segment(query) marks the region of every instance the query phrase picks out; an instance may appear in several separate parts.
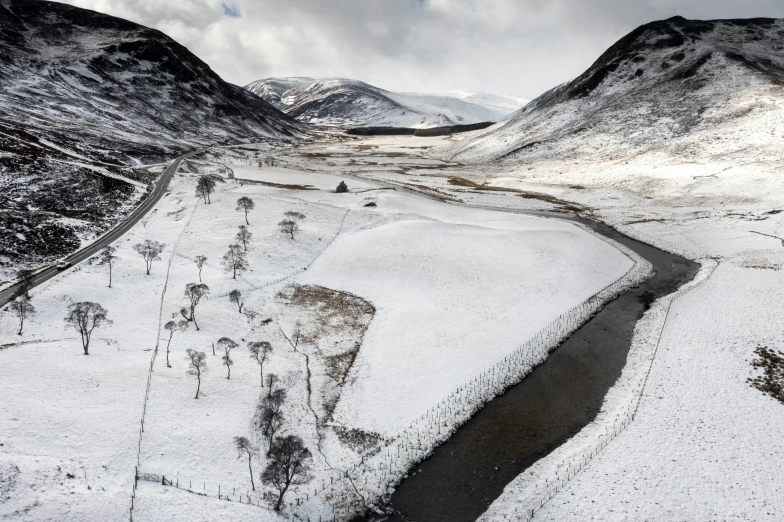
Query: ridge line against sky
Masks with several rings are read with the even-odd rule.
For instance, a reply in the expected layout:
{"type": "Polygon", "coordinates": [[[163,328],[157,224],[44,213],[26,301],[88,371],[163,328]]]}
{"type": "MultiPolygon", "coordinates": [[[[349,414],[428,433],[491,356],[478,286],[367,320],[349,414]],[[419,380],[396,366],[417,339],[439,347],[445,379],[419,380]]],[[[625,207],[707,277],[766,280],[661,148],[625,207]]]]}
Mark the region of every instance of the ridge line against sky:
{"type": "Polygon", "coordinates": [[[389,90],[408,92],[443,92],[457,89],[488,92],[530,98],[580,74],[610,45],[641,24],[678,15],[694,19],[784,17],[784,0],[486,0],[276,0],[56,0],[120,17],[163,31],[196,54],[226,80],[241,86],[262,78],[283,76],[342,77],[360,80],[389,90]]]}

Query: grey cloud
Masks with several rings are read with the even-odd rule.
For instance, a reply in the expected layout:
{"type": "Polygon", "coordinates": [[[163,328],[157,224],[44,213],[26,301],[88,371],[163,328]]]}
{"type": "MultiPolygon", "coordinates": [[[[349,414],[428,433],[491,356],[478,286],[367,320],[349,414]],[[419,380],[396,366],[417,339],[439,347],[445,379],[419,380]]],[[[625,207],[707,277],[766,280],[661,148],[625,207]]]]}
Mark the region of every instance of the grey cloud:
{"type": "Polygon", "coordinates": [[[675,15],[706,19],[760,16],[784,17],[784,3],[780,0],[695,0],[687,2],[676,0],[452,0],[239,0],[63,0],[69,3],[120,16],[164,31],[188,47],[226,79],[240,85],[267,76],[342,76],[363,80],[388,89],[409,91],[480,90],[530,97],[581,73],[613,42],[642,23],[675,15]]]}

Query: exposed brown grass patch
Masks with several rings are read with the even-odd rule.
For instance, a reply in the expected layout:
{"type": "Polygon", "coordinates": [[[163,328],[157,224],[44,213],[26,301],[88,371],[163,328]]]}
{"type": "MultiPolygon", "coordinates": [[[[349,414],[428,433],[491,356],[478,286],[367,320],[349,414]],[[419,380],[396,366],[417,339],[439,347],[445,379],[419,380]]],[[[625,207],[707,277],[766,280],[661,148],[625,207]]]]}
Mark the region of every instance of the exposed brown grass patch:
{"type": "Polygon", "coordinates": [[[535,199],[549,203],[570,211],[579,212],[586,210],[588,208],[544,193],[532,192],[513,188],[483,185],[464,178],[456,177],[451,177],[447,180],[450,185],[470,188],[475,191],[482,192],[504,192],[516,194],[519,197],[526,199],[535,199]]]}
{"type": "Polygon", "coordinates": [[[755,354],[759,357],[752,362],[752,366],[758,369],[762,370],[763,374],[757,377],[748,379],[748,382],[754,387],[784,404],[784,352],[771,349],[766,346],[758,346],[755,350],[755,354]]]}
{"type": "Polygon", "coordinates": [[[317,188],[310,185],[288,184],[283,184],[271,182],[262,181],[258,180],[252,180],[240,178],[235,178],[239,181],[243,183],[263,185],[272,187],[276,188],[292,190],[318,190],[317,188]]]}
{"type": "Polygon", "coordinates": [[[341,426],[334,426],[333,429],[341,443],[347,446],[357,453],[364,455],[373,455],[379,451],[381,445],[385,440],[380,434],[359,429],[347,429],[341,426]]]}
{"type": "Polygon", "coordinates": [[[375,313],[375,309],[372,304],[353,294],[335,290],[316,285],[292,285],[279,292],[278,297],[285,300],[289,306],[294,306],[307,312],[312,319],[313,324],[305,324],[303,341],[313,343],[323,340],[337,338],[333,345],[321,345],[319,350],[322,357],[326,373],[334,382],[343,385],[355,361],[361,346],[364,335],[375,313]]]}

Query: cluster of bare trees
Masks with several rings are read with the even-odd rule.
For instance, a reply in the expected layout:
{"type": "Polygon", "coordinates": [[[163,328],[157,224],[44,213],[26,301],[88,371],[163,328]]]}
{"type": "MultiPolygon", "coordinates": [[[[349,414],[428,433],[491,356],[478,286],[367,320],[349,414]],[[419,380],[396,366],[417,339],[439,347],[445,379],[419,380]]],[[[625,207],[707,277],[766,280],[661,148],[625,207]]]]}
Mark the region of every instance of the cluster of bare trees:
{"type": "MultiPolygon", "coordinates": [[[[260,365],[261,387],[264,388],[265,381],[263,367],[268,355],[273,351],[270,343],[266,341],[250,341],[248,345],[251,357],[260,365]]],[[[234,364],[231,352],[239,347],[238,343],[227,337],[221,337],[213,347],[213,355],[215,355],[215,346],[223,354],[221,358],[223,366],[227,367],[227,380],[231,375],[231,368],[234,364]]],[[[189,349],[186,354],[190,364],[188,373],[198,377],[196,398],[198,398],[201,381],[201,376],[206,370],[206,356],[199,357],[200,352],[189,349]]],[[[174,333],[187,327],[187,321],[168,321],[164,327],[169,333],[167,345],[167,367],[171,367],[169,363],[169,347],[174,333]]],[[[285,397],[285,390],[273,390],[278,379],[275,374],[268,374],[266,379],[269,390],[267,394],[269,400],[276,393],[280,403],[277,407],[278,411],[285,397]]]]}
{"type": "MultiPolygon", "coordinates": [[[[291,486],[305,484],[311,480],[310,467],[312,455],[299,436],[293,435],[279,436],[284,424],[283,407],[287,396],[285,388],[274,388],[278,378],[273,374],[267,374],[268,392],[261,397],[255,416],[255,426],[266,441],[267,446],[266,451],[267,463],[260,477],[262,483],[272,487],[277,493],[277,498],[272,499],[276,511],[281,509],[285,495],[291,486]]],[[[235,437],[234,441],[239,457],[247,457],[252,488],[256,490],[251,459],[259,454],[259,449],[253,445],[247,437],[235,437]]],[[[261,366],[266,355],[272,349],[267,342],[248,343],[254,356],[261,366]]]]}
{"type": "MultiPolygon", "coordinates": [[[[278,493],[273,501],[275,510],[281,509],[285,495],[291,487],[311,481],[310,470],[311,452],[297,435],[286,434],[284,408],[287,397],[287,390],[279,385],[278,375],[264,372],[264,366],[273,351],[272,343],[265,341],[249,341],[247,345],[252,359],[259,365],[261,394],[254,418],[254,425],[263,442],[266,463],[263,472],[256,476],[278,493]]],[[[188,283],[183,291],[188,303],[179,310],[182,320],[171,319],[163,326],[166,333],[166,366],[171,369],[170,354],[172,341],[177,333],[186,330],[191,322],[200,331],[196,315],[197,306],[210,292],[210,287],[202,282],[202,271],[208,260],[207,256],[197,255],[194,260],[198,273],[198,283],[188,283]]],[[[247,249],[253,238],[250,228],[249,216],[256,206],[251,198],[244,196],[238,199],[235,211],[243,213],[245,223],[239,225],[235,239],[221,259],[221,264],[225,272],[231,272],[233,280],[248,268],[247,249]]],[[[70,305],[64,320],[80,334],[84,354],[88,356],[92,336],[95,330],[112,323],[105,308],[96,302],[82,301],[70,305]]],[[[25,321],[37,313],[30,299],[29,290],[32,286],[32,271],[20,273],[21,293],[6,309],[19,320],[18,334],[22,335],[25,321]]],[[[202,378],[208,372],[207,353],[189,347],[186,351],[187,373],[198,379],[194,399],[200,399],[202,378]]],[[[148,239],[132,246],[145,262],[145,274],[149,276],[154,262],[160,260],[166,244],[148,239]]],[[[226,367],[226,379],[231,379],[234,352],[240,345],[225,335],[212,344],[214,356],[217,344],[222,365],[226,367]]],[[[252,488],[255,490],[253,459],[263,453],[246,437],[234,437],[234,443],[240,457],[247,458],[252,488]]],[[[284,213],[284,219],[278,223],[279,230],[294,240],[305,217],[302,213],[290,210],[284,213]]],[[[205,204],[211,204],[211,195],[216,190],[216,178],[203,175],[197,179],[196,196],[202,198],[205,204]]],[[[98,264],[108,267],[108,287],[112,288],[113,263],[118,259],[116,246],[105,246],[98,255],[98,264]]],[[[241,290],[235,289],[228,296],[231,303],[241,315],[245,304],[241,290]]],[[[267,158],[264,164],[273,165],[275,160],[267,158]]],[[[297,332],[294,347],[300,338],[297,332]]]]}
{"type": "MultiPolygon", "coordinates": [[[[64,319],[67,324],[75,329],[80,335],[84,354],[89,355],[90,340],[95,329],[113,323],[108,318],[108,312],[103,306],[96,302],[84,301],[69,305],[67,314],[64,319]]],[[[18,335],[22,335],[25,321],[36,314],[35,306],[31,302],[31,296],[29,291],[32,286],[32,277],[35,271],[25,270],[19,273],[21,283],[19,294],[14,300],[9,303],[5,310],[15,316],[19,323],[18,335]]],[[[108,255],[109,263],[113,258],[114,249],[109,246],[108,255]]]]}
{"type": "Polygon", "coordinates": [[[206,205],[211,203],[210,196],[215,190],[216,182],[211,176],[203,175],[198,178],[195,193],[196,197],[201,197],[206,205]]]}

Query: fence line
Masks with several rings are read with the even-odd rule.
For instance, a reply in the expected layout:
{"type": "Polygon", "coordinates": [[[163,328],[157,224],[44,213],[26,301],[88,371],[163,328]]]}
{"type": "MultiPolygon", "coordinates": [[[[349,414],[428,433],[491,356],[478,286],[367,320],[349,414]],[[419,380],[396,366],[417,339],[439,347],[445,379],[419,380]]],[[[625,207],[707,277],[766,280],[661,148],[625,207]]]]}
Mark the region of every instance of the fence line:
{"type": "MultiPolygon", "coordinates": [[[[647,323],[640,329],[635,329],[632,346],[640,346],[646,342],[646,327],[651,330],[659,329],[649,362],[640,381],[639,390],[633,393],[630,403],[605,421],[604,432],[598,434],[598,440],[575,455],[565,458],[555,466],[554,479],[551,471],[542,486],[541,479],[532,487],[543,491],[520,511],[520,505],[499,507],[482,515],[479,520],[496,520],[500,518],[528,522],[532,519],[536,512],[543,508],[567,483],[585,468],[590,461],[635,420],[661,340],[672,303],[680,297],[704,284],[711,276],[720,263],[711,259],[705,259],[703,268],[695,279],[658,301],[663,318],[660,325],[647,323]],[[610,419],[614,423],[610,427],[610,419]]],[[[602,421],[594,422],[594,428],[601,430],[602,421]]],[[[641,353],[642,358],[646,355],[641,353]]]]}
{"type": "MultiPolygon", "coordinates": [[[[429,456],[436,447],[446,440],[488,402],[522,380],[537,366],[546,360],[547,356],[607,303],[631,286],[638,284],[649,275],[652,267],[647,261],[626,247],[608,238],[603,238],[635,262],[622,277],[595,293],[583,302],[562,313],[502,360],[492,365],[470,381],[460,386],[404,429],[402,433],[395,437],[375,455],[366,458],[350,470],[355,484],[364,490],[366,498],[386,500],[391,487],[396,486],[409,469],[429,456]]],[[[357,509],[365,507],[358,504],[357,509]]]]}
{"type": "Polygon", "coordinates": [[[178,237],[173,247],[172,254],[170,255],[161,296],[161,303],[159,313],[159,322],[157,330],[155,347],[152,351],[148,372],[148,376],[144,395],[141,419],[140,421],[137,452],[137,463],[135,467],[134,480],[131,496],[131,503],[129,515],[131,522],[133,518],[134,503],[139,475],[138,469],[140,464],[141,445],[143,436],[146,413],[153,370],[160,343],[161,326],[163,315],[164,302],[169,279],[172,262],[177,252],[177,249],[181,240],[188,228],[198,206],[194,205],[190,215],[178,237]]]}

